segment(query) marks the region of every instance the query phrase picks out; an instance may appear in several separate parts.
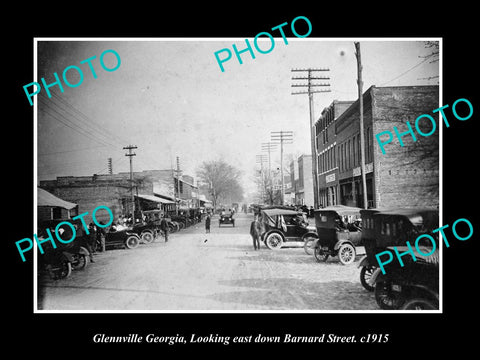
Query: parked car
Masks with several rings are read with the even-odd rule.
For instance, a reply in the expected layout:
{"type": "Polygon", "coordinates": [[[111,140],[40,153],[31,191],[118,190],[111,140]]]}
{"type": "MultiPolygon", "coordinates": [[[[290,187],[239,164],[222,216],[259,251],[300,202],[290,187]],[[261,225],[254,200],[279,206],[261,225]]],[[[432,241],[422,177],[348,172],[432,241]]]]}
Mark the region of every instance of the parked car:
{"type": "Polygon", "coordinates": [[[360,245],[362,225],[361,226],[360,208],[341,205],[335,205],[314,211],[315,221],[318,237],[318,239],[315,245],[314,254],[317,261],[327,261],[329,256],[337,256],[342,264],[346,265],[354,262],[356,255],[356,246],[360,245]]]}
{"type": "Polygon", "coordinates": [[[158,230],[157,229],[158,225],[152,222],[147,222],[149,223],[138,223],[134,225],[131,229],[131,231],[137,234],[140,238],[142,243],[150,244],[151,243],[156,239],[158,230]]]}
{"type": "Polygon", "coordinates": [[[234,228],[235,226],[235,220],[232,212],[227,212],[222,214],[221,214],[219,218],[219,227],[223,224],[229,224],[233,225],[234,228]]]}
{"type": "Polygon", "coordinates": [[[409,310],[433,310],[439,308],[439,253],[438,232],[432,234],[432,231],[438,228],[439,220],[439,214],[437,209],[417,209],[392,209],[373,213],[373,226],[374,236],[365,245],[367,256],[373,258],[380,252],[387,250],[394,252],[394,246],[400,254],[409,250],[405,242],[414,243],[421,234],[429,234],[436,242],[434,251],[429,239],[423,244],[420,240],[412,250],[415,255],[416,261],[410,256],[402,256],[403,266],[397,261],[392,261],[385,269],[385,275],[379,270],[372,275],[372,280],[374,284],[375,298],[380,308],[388,310],[404,309],[409,310]],[[417,251],[417,244],[421,248],[421,254],[417,251]]]}
{"type": "Polygon", "coordinates": [[[287,242],[296,242],[300,241],[304,242],[308,239],[313,238],[317,238],[316,229],[307,222],[303,213],[292,210],[283,208],[269,208],[260,210],[260,220],[262,227],[261,237],[267,247],[272,250],[281,248],[287,242]]]}
{"type": "Polygon", "coordinates": [[[140,236],[127,227],[123,229],[119,227],[115,226],[111,226],[106,234],[105,240],[105,244],[106,248],[109,247],[116,247],[120,246],[124,247],[128,249],[133,249],[139,246],[140,240],[140,236]]]}

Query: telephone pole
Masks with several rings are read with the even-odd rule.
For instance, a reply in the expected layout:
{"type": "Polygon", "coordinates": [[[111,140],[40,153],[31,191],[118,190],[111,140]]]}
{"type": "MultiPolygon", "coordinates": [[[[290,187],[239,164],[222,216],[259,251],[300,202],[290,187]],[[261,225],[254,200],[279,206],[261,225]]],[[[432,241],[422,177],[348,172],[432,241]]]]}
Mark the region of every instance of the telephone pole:
{"type": "Polygon", "coordinates": [[[182,172],[180,169],[180,161],[178,155],[176,158],[176,169],[172,169],[173,182],[174,190],[175,210],[176,215],[178,215],[178,211],[177,196],[179,192],[180,180],[180,179],[182,172]]]}
{"type": "Polygon", "coordinates": [[[292,84],[291,87],[306,87],[306,90],[296,92],[292,92],[292,95],[304,94],[308,94],[309,98],[310,120],[311,143],[312,163],[312,171],[314,191],[314,208],[318,208],[318,180],[317,159],[317,155],[315,141],[316,134],[313,101],[313,93],[330,92],[330,89],[318,89],[315,87],[329,87],[330,83],[313,83],[312,80],[328,80],[331,78],[327,76],[314,76],[313,72],[319,72],[330,71],[326,68],[309,68],[305,69],[292,69],[291,72],[304,72],[303,76],[297,77],[292,77],[292,80],[307,80],[307,84],[292,84]]]}
{"type": "Polygon", "coordinates": [[[363,110],[363,91],[362,70],[360,46],[360,42],[355,42],[356,53],[355,53],[357,60],[357,67],[358,77],[357,82],[358,86],[360,121],[360,143],[361,151],[360,149],[361,157],[361,175],[362,179],[363,199],[363,208],[368,209],[368,197],[366,184],[365,163],[365,144],[364,133],[363,110]]]}
{"type": "Polygon", "coordinates": [[[130,190],[131,194],[132,212],[132,216],[134,220],[135,214],[135,203],[133,189],[134,186],[133,181],[133,172],[132,157],[137,155],[131,151],[134,149],[137,149],[137,147],[132,145],[128,145],[128,146],[122,148],[130,151],[129,152],[129,153],[124,155],[129,157],[130,161],[130,190]]]}
{"type": "Polygon", "coordinates": [[[293,143],[293,132],[291,131],[275,131],[271,132],[271,138],[272,142],[276,143],[280,143],[281,157],[281,163],[280,167],[281,177],[281,205],[284,205],[284,186],[283,163],[283,145],[285,144],[289,144],[293,143]]]}
{"type": "MultiPolygon", "coordinates": [[[[272,194],[273,190],[272,186],[273,186],[272,182],[271,165],[271,151],[276,149],[277,145],[276,143],[268,142],[266,143],[262,143],[262,151],[268,151],[268,185],[270,188],[270,194],[272,194]]],[[[272,198],[271,196],[269,197],[270,201],[270,205],[272,205],[272,198]]]]}
{"type": "Polygon", "coordinates": [[[261,187],[260,192],[261,194],[262,204],[265,200],[265,190],[266,186],[264,172],[264,162],[266,162],[266,155],[264,154],[259,154],[261,155],[256,155],[256,163],[260,163],[261,165],[260,175],[261,181],[260,183],[261,187]]]}

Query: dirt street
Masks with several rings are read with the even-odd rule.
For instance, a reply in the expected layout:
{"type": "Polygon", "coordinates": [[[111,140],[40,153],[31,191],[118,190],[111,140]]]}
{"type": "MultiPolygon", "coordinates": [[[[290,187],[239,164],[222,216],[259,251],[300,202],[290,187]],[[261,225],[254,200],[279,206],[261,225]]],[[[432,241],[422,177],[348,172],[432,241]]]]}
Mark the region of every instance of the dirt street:
{"type": "Polygon", "coordinates": [[[354,264],[347,266],[342,265],[337,258],[330,259],[325,263],[317,263],[312,255],[306,255],[303,248],[293,247],[272,251],[263,246],[260,251],[254,251],[249,231],[252,215],[237,214],[235,227],[227,225],[218,228],[218,216],[212,219],[211,234],[205,234],[204,222],[170,235],[168,244],[161,238],[149,245],[141,245],[133,250],[117,249],[95,254],[95,263],[89,263],[86,269],[72,272],[70,277],[56,281],[44,276],[38,277],[39,289],[38,310],[158,310],[180,311],[187,310],[220,310],[224,311],[243,310],[378,310],[373,294],[366,291],[359,282],[358,256],[354,264]]]}

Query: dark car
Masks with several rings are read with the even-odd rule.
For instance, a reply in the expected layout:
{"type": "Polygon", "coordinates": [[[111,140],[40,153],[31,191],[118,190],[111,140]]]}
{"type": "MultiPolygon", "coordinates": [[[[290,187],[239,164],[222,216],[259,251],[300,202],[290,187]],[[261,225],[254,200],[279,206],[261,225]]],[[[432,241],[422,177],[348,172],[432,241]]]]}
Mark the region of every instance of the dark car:
{"type": "Polygon", "coordinates": [[[233,213],[229,212],[231,213],[225,213],[220,215],[219,222],[219,227],[223,224],[232,224],[234,228],[235,226],[235,220],[233,216],[233,213]]]}
{"type": "Polygon", "coordinates": [[[314,213],[318,239],[315,245],[314,254],[317,261],[327,261],[329,255],[333,257],[337,256],[342,264],[346,265],[354,262],[356,255],[356,246],[360,246],[362,231],[362,227],[360,215],[360,208],[341,205],[335,205],[324,208],[315,210],[314,213]]]}
{"type": "Polygon", "coordinates": [[[105,247],[116,247],[120,246],[124,247],[128,249],[132,249],[138,247],[140,240],[140,236],[128,228],[122,229],[119,227],[111,226],[109,230],[106,234],[105,241],[105,247]]]}
{"type": "Polygon", "coordinates": [[[370,258],[372,264],[379,264],[376,255],[384,251],[396,252],[403,254],[409,252],[415,254],[415,259],[410,256],[402,256],[402,263],[393,261],[384,272],[378,270],[372,274],[371,280],[374,285],[375,298],[380,309],[391,310],[403,309],[408,310],[435,310],[439,308],[439,280],[440,276],[439,251],[439,243],[438,232],[432,233],[439,227],[439,214],[438,209],[424,208],[412,208],[406,209],[401,208],[381,211],[372,214],[372,236],[364,239],[367,258],[370,258]],[[427,240],[417,242],[413,239],[424,239],[420,237],[425,234],[429,235],[427,240]],[[415,249],[407,246],[406,241],[415,242],[415,249]],[[436,243],[433,247],[431,238],[436,243]]]}
{"type": "Polygon", "coordinates": [[[285,242],[304,242],[308,239],[313,238],[317,238],[316,230],[315,227],[309,225],[302,213],[293,210],[282,208],[267,208],[260,210],[260,221],[262,225],[262,232],[261,237],[267,247],[272,250],[281,248],[285,242]]]}

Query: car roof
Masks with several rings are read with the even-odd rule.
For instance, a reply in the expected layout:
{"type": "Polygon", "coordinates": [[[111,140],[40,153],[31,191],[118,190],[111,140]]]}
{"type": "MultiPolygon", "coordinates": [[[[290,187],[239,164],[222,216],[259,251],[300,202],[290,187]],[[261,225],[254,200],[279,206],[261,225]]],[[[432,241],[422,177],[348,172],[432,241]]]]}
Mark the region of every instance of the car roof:
{"type": "Polygon", "coordinates": [[[269,216],[282,215],[301,215],[301,212],[298,212],[294,210],[282,209],[278,208],[275,208],[271,209],[263,209],[262,212],[263,212],[269,216]]]}
{"type": "Polygon", "coordinates": [[[361,208],[353,207],[342,205],[334,205],[319,209],[317,209],[313,212],[320,212],[318,213],[327,212],[335,212],[339,214],[340,215],[359,215],[361,210],[363,210],[361,208]]]}

